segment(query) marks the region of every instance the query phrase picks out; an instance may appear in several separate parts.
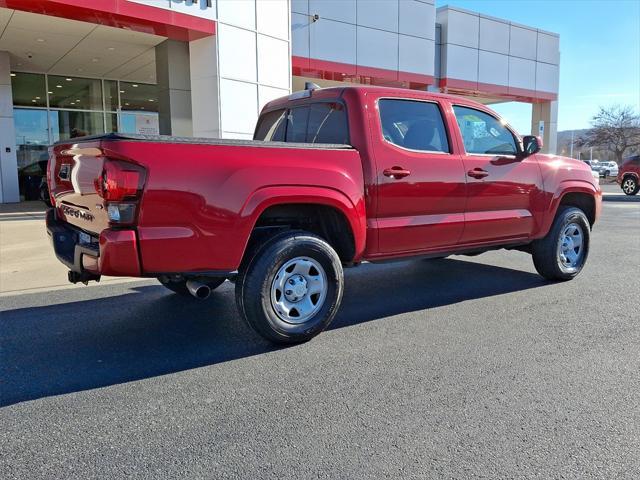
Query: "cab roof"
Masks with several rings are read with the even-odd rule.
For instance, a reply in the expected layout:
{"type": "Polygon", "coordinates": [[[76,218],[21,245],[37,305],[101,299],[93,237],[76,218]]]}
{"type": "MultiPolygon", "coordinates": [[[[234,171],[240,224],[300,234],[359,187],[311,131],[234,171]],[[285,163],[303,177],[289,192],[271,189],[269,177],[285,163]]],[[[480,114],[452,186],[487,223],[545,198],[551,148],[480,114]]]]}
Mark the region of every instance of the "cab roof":
{"type": "Polygon", "coordinates": [[[382,86],[360,85],[346,85],[344,86],[337,86],[307,90],[299,90],[287,96],[281,97],[272,101],[265,105],[264,110],[268,110],[289,104],[293,101],[299,100],[306,101],[310,99],[318,99],[339,98],[344,96],[345,92],[352,91],[359,95],[366,95],[370,93],[380,97],[389,94],[397,95],[400,93],[406,93],[408,97],[436,100],[437,99],[446,99],[458,103],[485,108],[482,104],[461,96],[428,91],[382,86]],[[309,95],[301,95],[308,91],[309,95]]]}

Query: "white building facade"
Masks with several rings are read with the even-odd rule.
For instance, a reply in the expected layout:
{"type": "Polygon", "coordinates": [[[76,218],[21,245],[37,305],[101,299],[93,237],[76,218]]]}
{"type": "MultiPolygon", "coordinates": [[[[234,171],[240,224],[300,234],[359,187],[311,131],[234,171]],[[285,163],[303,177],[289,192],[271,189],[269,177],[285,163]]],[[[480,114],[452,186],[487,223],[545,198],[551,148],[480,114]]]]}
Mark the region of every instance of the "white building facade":
{"type": "Polygon", "coordinates": [[[308,79],[324,86],[345,83],[358,83],[447,92],[473,97],[484,103],[516,101],[532,103],[532,133],[543,134],[547,151],[555,151],[559,62],[559,35],[452,7],[436,8],[432,0],[115,0],[93,3],[76,0],[0,0],[0,203],[37,198],[49,144],[81,135],[114,132],[151,133],[220,138],[252,138],[255,122],[264,103],[301,88],[308,79]]]}

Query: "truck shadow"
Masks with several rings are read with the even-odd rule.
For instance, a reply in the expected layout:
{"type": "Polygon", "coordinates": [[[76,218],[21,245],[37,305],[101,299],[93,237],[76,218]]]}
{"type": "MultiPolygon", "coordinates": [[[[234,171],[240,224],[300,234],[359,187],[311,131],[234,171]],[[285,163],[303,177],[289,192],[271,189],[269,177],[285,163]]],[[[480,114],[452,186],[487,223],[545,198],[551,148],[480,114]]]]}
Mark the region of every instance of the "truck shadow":
{"type": "MultiPolygon", "coordinates": [[[[180,297],[159,286],[138,286],[121,295],[61,304],[3,311],[0,320],[0,407],[27,400],[97,388],[211,365],[279,349],[259,338],[237,315],[232,285],[227,282],[205,302],[180,297]]],[[[398,314],[543,286],[545,282],[536,274],[483,264],[448,259],[433,261],[415,261],[381,265],[367,265],[348,271],[343,307],[330,329],[337,329],[398,314]]]]}

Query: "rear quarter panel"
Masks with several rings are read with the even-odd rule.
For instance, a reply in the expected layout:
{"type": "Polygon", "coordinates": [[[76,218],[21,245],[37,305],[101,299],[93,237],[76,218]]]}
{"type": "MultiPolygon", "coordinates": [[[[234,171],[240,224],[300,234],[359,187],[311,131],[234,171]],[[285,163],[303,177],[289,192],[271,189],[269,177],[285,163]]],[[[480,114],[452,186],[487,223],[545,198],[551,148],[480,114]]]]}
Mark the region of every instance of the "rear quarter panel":
{"type": "Polygon", "coordinates": [[[277,203],[319,203],[333,206],[343,212],[354,230],[357,252],[361,252],[364,244],[364,206],[362,165],[357,151],[348,149],[320,149],[184,144],[121,141],[111,144],[112,155],[135,160],[149,170],[139,216],[138,229],[142,266],[145,274],[200,271],[232,271],[238,268],[253,226],[264,209],[277,203]]]}

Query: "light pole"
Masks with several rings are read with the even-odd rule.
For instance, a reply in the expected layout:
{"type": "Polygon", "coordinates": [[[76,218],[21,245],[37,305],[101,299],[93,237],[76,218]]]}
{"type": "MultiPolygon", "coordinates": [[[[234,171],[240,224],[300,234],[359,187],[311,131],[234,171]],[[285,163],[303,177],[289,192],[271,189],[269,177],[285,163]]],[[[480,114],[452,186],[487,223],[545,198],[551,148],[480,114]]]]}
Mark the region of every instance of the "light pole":
{"type": "Polygon", "coordinates": [[[573,158],[573,150],[574,136],[574,132],[572,129],[571,134],[570,151],[570,157],[573,158]]]}

